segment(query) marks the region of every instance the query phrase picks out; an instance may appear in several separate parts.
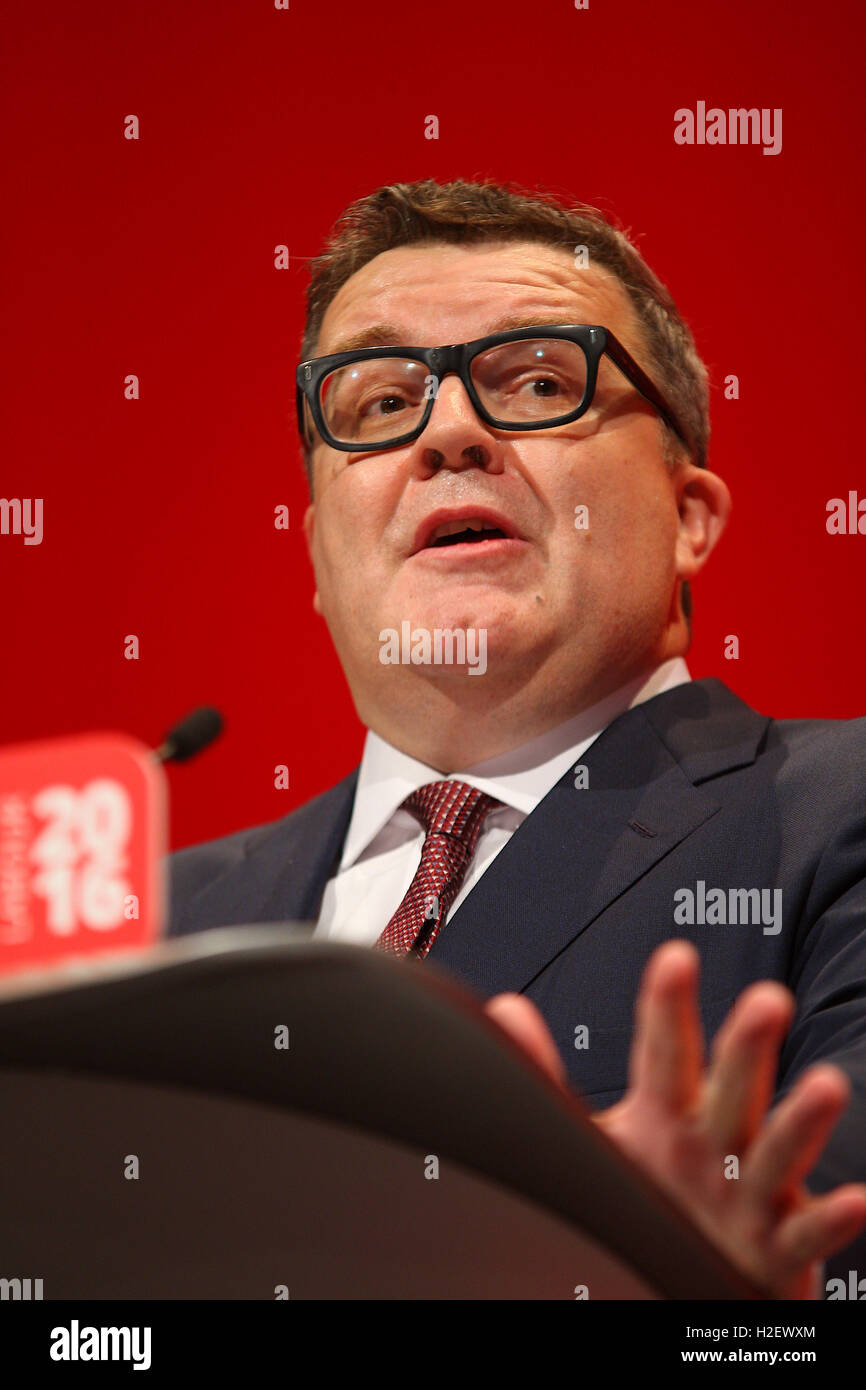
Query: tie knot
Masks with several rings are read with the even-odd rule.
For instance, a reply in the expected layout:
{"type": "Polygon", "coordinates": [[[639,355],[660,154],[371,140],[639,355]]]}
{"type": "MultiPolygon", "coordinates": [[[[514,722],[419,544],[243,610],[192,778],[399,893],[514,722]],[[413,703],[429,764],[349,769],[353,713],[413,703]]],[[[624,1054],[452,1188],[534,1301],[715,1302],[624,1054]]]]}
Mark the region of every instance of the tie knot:
{"type": "Polygon", "coordinates": [[[444,833],[459,841],[471,855],[483,820],[490,810],[503,803],[461,781],[444,780],[427,784],[414,792],[401,803],[425,828],[427,836],[444,833]]]}

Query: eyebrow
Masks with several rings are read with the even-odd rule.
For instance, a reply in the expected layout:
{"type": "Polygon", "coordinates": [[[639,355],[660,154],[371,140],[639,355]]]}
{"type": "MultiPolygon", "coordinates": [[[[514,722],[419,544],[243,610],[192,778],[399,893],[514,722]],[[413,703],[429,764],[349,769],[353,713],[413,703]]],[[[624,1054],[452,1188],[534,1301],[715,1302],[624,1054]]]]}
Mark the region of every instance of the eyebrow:
{"type": "MultiPolygon", "coordinates": [[[[369,347],[419,345],[406,338],[401,329],[390,323],[378,323],[340,340],[332,347],[327,355],[358,350],[369,347]]],[[[557,316],[550,311],[540,311],[534,314],[513,314],[497,320],[488,330],[489,334],[526,328],[559,326],[571,321],[561,315],[557,316]]],[[[488,336],[479,333],[477,337],[488,336]]]]}

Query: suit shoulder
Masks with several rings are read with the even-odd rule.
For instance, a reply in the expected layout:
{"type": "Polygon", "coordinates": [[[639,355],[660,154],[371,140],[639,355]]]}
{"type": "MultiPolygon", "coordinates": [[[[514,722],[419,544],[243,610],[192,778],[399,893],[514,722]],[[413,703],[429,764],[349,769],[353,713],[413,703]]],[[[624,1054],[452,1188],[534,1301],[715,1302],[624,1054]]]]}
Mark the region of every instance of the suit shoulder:
{"type": "Polygon", "coordinates": [[[866,717],[848,719],[788,719],[771,721],[768,731],[766,751],[777,764],[781,785],[810,805],[816,816],[823,810],[829,817],[853,817],[860,824],[866,804],[866,717]]]}
{"type": "Polygon", "coordinates": [[[711,677],[682,684],[638,706],[653,726],[659,738],[696,783],[751,767],[783,785],[832,788],[833,801],[862,801],[866,764],[866,717],[846,719],[814,718],[779,719],[758,711],[719,679],[711,677]]]}
{"type": "Polygon", "coordinates": [[[838,758],[854,758],[859,762],[866,758],[866,716],[846,719],[812,718],[786,719],[772,719],[770,727],[770,735],[792,753],[806,758],[821,759],[829,757],[838,758]]]}
{"type": "Polygon", "coordinates": [[[334,808],[351,790],[357,774],[353,773],[339,783],[282,817],[175,851],[169,857],[169,866],[174,890],[183,892],[185,884],[210,880],[232,868],[274,839],[302,838],[316,830],[323,818],[332,814],[334,808]]]}

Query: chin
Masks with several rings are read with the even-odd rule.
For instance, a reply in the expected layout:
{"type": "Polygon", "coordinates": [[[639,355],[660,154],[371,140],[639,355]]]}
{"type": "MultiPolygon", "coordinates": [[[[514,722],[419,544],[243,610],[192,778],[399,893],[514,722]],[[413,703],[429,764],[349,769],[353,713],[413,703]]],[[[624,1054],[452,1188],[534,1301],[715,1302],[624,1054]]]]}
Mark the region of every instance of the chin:
{"type": "Polygon", "coordinates": [[[415,626],[488,630],[489,640],[510,640],[522,631],[528,635],[538,624],[538,610],[543,609],[534,596],[522,596],[496,590],[491,592],[459,592],[447,595],[423,596],[402,615],[410,618],[415,626]]]}

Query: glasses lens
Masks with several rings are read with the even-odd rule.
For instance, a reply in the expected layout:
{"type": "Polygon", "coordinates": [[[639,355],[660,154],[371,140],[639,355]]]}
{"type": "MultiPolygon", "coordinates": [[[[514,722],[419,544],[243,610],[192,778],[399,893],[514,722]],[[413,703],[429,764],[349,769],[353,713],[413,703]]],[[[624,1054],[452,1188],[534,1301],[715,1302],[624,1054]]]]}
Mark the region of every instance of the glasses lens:
{"type": "Polygon", "coordinates": [[[501,344],[478,354],[471,363],[471,377],[481,402],[492,418],[503,423],[539,426],[546,423],[553,424],[577,410],[585,398],[587,386],[587,361],[582,348],[569,340],[534,338],[501,344]]]}
{"type": "Polygon", "coordinates": [[[424,363],[410,358],[388,357],[363,360],[339,368],[326,377],[321,386],[321,403],[325,422],[332,435],[341,442],[354,444],[385,442],[408,433],[419,424],[433,389],[433,379],[424,363]]]}

